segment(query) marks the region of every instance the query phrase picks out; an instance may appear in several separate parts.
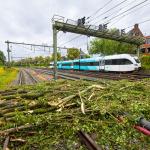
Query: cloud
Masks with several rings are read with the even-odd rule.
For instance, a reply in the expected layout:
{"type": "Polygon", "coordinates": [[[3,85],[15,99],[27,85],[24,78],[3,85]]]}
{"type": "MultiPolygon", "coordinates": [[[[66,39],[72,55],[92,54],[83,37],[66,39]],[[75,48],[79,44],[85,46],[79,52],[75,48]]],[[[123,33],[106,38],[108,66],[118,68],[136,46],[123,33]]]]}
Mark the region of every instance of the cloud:
{"type": "MultiPolygon", "coordinates": [[[[52,44],[53,35],[52,32],[52,25],[51,20],[54,14],[56,14],[75,20],[84,16],[88,17],[92,14],[99,8],[103,7],[109,0],[104,1],[102,0],[83,0],[79,1],[75,0],[4,0],[0,0],[1,3],[0,8],[0,49],[4,50],[6,55],[6,44],[4,44],[4,41],[8,40],[22,42],[36,43],[39,44],[45,43],[52,44]]],[[[120,21],[112,26],[114,27],[123,28],[132,25],[135,23],[148,19],[149,9],[149,5],[148,5],[136,11],[132,14],[126,16],[120,21]]],[[[98,23],[102,23],[107,20],[103,20],[104,17],[109,17],[110,13],[114,13],[110,18],[114,16],[116,11],[118,14],[120,8],[132,2],[134,0],[129,0],[117,8],[103,15],[102,14],[117,4],[121,2],[121,0],[112,0],[112,2],[96,14],[101,16],[97,19],[98,23]]],[[[87,44],[86,46],[87,39],[84,35],[79,38],[63,46],[72,47],[78,46],[85,50],[86,50],[87,44]]],[[[58,37],[62,35],[57,44],[64,43],[72,38],[76,36],[76,35],[69,33],[63,34],[59,32],[58,37]]],[[[15,46],[15,49],[13,50],[17,56],[24,56],[27,50],[26,49],[15,46]]],[[[143,33],[150,34],[149,30],[149,26],[150,22],[140,25],[141,29],[143,33]]],[[[139,0],[138,2],[136,1],[130,6],[126,7],[126,9],[144,0],[139,0]]],[[[30,54],[32,57],[33,55],[31,52],[30,54]]],[[[37,55],[42,53],[36,53],[37,55]]]]}

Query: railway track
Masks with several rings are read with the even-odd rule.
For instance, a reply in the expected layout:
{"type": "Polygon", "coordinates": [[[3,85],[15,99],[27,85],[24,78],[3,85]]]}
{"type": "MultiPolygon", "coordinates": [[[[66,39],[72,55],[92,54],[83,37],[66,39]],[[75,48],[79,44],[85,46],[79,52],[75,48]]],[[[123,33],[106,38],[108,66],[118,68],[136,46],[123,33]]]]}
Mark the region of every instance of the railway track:
{"type": "MultiPolygon", "coordinates": [[[[63,78],[73,80],[79,79],[92,80],[104,79],[119,80],[126,79],[130,81],[138,81],[142,79],[149,78],[150,78],[150,74],[146,74],[141,72],[127,73],[118,73],[102,72],[98,72],[84,71],[80,71],[64,70],[59,70],[58,73],[58,78],[63,78]]],[[[36,69],[35,71],[46,74],[50,74],[51,75],[53,74],[53,70],[47,69],[36,69]]]]}
{"type": "Polygon", "coordinates": [[[31,73],[30,70],[26,69],[20,69],[17,82],[16,84],[18,85],[22,85],[27,84],[28,85],[35,84],[39,82],[31,73]]]}

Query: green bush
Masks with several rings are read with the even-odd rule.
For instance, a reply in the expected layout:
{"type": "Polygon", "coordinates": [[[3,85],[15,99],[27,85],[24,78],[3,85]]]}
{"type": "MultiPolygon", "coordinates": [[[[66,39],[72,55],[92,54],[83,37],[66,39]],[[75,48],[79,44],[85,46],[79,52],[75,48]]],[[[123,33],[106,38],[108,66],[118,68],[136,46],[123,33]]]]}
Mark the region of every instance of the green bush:
{"type": "Polygon", "coordinates": [[[150,56],[142,56],[141,59],[142,67],[145,69],[150,69],[150,56]]]}

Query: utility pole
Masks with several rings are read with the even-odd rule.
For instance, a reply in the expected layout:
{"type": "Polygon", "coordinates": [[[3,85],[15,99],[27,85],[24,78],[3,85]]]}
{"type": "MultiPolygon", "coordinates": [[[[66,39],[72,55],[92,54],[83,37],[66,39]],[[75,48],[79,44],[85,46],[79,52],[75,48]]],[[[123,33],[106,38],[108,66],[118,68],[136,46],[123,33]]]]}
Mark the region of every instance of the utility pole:
{"type": "Polygon", "coordinates": [[[54,60],[54,79],[57,80],[57,30],[53,25],[53,46],[54,60]]]}
{"type": "Polygon", "coordinates": [[[141,56],[140,55],[140,46],[138,46],[137,49],[137,57],[141,56]]]}
{"type": "Polygon", "coordinates": [[[8,67],[10,67],[10,51],[11,53],[9,45],[9,41],[6,41],[7,45],[7,49],[8,57],[8,67]]]}
{"type": "Polygon", "coordinates": [[[89,37],[87,35],[87,50],[89,54],[89,43],[88,39],[89,37]]]}
{"type": "Polygon", "coordinates": [[[80,47],[80,51],[79,62],[79,72],[80,70],[80,65],[81,53],[81,49],[80,47]]]}

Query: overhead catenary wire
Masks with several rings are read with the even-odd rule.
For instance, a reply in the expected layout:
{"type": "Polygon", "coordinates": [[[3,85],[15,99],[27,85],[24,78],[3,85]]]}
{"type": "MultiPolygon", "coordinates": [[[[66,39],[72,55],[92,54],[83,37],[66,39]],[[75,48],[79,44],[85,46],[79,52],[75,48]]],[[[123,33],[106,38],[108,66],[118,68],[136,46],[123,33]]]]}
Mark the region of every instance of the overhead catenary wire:
{"type": "MultiPolygon", "coordinates": [[[[111,19],[111,20],[129,11],[135,8],[136,7],[137,7],[142,4],[148,1],[149,0],[144,0],[146,1],[141,1],[143,2],[139,3],[128,9],[123,12],[121,12],[121,13],[117,15],[112,18],[111,19]]],[[[112,10],[113,9],[114,9],[127,1],[129,0],[125,0],[120,3],[116,5],[110,9],[103,13],[101,15],[103,15],[108,12],[112,10]]],[[[81,36],[83,35],[78,35],[80,36],[77,36],[70,40],[66,42],[61,44],[62,45],[66,44],[80,37],[81,36]]],[[[89,22],[99,17],[100,15],[98,16],[95,18],[89,21],[89,22]]],[[[123,9],[123,8],[122,7],[122,9],[123,9]]],[[[120,10],[121,10],[121,9],[120,8],[120,10]]],[[[97,11],[96,10],[96,12],[97,12],[97,11]]],[[[97,23],[97,22],[96,21],[96,23],[97,23]]]]}
{"type": "MultiPolygon", "coordinates": [[[[149,0],[145,0],[135,5],[128,9],[117,15],[107,21],[107,23],[108,23],[121,15],[124,14],[129,11],[139,6],[148,1],[149,0]]],[[[98,23],[97,21],[96,23],[98,23]]]]}
{"type": "Polygon", "coordinates": [[[59,45],[61,46],[66,44],[84,35],[78,35],[76,36],[70,40],[65,42],[59,45]]]}
{"type": "MultiPolygon", "coordinates": [[[[126,14],[124,14],[124,15],[119,17],[117,20],[110,24],[112,25],[108,26],[111,27],[115,24],[119,22],[127,16],[132,13],[138,13],[134,10],[126,14]]],[[[149,5],[150,3],[148,3],[136,9],[137,10],[139,10],[144,7],[149,5]]]]}
{"type": "MultiPolygon", "coordinates": [[[[142,24],[150,21],[150,19],[145,20],[140,22],[138,22],[138,24],[142,24]]],[[[132,25],[130,26],[129,26],[123,29],[127,29],[133,27],[133,25],[132,25]]]]}
{"type": "Polygon", "coordinates": [[[64,33],[65,32],[62,32],[57,39],[58,40],[59,40],[63,37],[64,33]]]}
{"type": "MultiPolygon", "coordinates": [[[[104,3],[104,6],[103,6],[97,10],[91,15],[88,17],[87,17],[86,21],[87,20],[91,18],[95,15],[100,11],[105,8],[108,4],[109,4],[114,0],[112,0],[108,1],[105,5],[104,3]]],[[[76,36],[72,39],[64,43],[60,44],[60,46],[68,43],[82,36],[83,35],[78,35],[80,36],[76,36]]],[[[59,40],[61,37],[58,38],[58,39],[59,40]]]]}
{"type": "MultiPolygon", "coordinates": [[[[86,19],[89,19],[95,15],[101,10],[105,8],[103,7],[105,7],[112,1],[114,0],[111,0],[107,2],[104,6],[100,8],[90,16],[86,19]]],[[[59,45],[61,46],[73,41],[74,40],[82,36],[83,35],[80,35],[76,36],[70,40],[59,45]]],[[[126,1],[128,0],[123,0],[126,1]]],[[[60,40],[60,37],[59,38],[60,40]]]]}
{"type": "MultiPolygon", "coordinates": [[[[107,11],[103,13],[103,15],[108,12],[112,10],[113,9],[114,9],[122,4],[127,1],[129,0],[125,0],[120,3],[116,5],[107,11]]],[[[80,36],[76,36],[70,40],[64,43],[60,44],[60,46],[64,45],[82,36],[83,35],[78,35],[80,36]]],[[[97,14],[101,9],[102,11],[102,7],[100,8],[95,12],[93,13],[94,14],[89,17],[86,19],[90,19],[93,15],[97,14]]],[[[103,7],[103,8],[107,6],[112,0],[110,1],[108,1],[103,7]]],[[[89,20],[88,23],[92,21],[90,20],[89,20]]],[[[92,20],[94,20],[93,18],[92,20]]]]}
{"type": "Polygon", "coordinates": [[[129,0],[123,0],[123,1],[118,4],[117,4],[109,9],[103,13],[102,13],[94,18],[88,21],[88,23],[89,23],[103,15],[107,13],[121,5],[127,1],[129,0]]]}
{"type": "Polygon", "coordinates": [[[97,10],[91,15],[88,17],[87,16],[87,20],[93,17],[95,16],[93,15],[95,15],[100,11],[105,8],[108,4],[109,4],[114,0],[110,0],[105,4],[103,4],[105,5],[101,7],[97,10]]]}
{"type": "Polygon", "coordinates": [[[109,14],[101,19],[101,20],[105,20],[109,18],[114,15],[119,14],[121,10],[123,10],[127,7],[134,3],[136,1],[134,0],[132,1],[126,5],[120,8],[118,8],[120,9],[113,12],[114,13],[109,14]]]}

